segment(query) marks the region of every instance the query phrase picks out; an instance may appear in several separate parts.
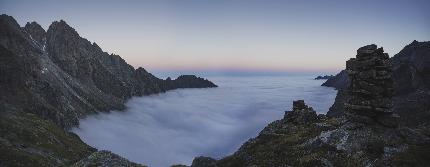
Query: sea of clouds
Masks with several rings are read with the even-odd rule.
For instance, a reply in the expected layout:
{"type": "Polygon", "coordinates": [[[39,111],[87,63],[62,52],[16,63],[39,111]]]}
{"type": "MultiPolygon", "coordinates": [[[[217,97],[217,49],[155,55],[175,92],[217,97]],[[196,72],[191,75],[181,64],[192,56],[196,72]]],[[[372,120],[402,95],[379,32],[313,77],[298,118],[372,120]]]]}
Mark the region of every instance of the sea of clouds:
{"type": "Polygon", "coordinates": [[[221,158],[232,153],[239,148],[241,144],[250,138],[255,136],[269,123],[283,117],[285,111],[291,109],[293,100],[302,99],[320,113],[326,113],[334,101],[336,90],[320,86],[323,81],[319,80],[313,80],[311,76],[279,76],[277,77],[216,77],[208,78],[218,84],[219,88],[197,89],[182,89],[170,91],[166,93],[142,97],[136,97],[131,99],[126,103],[127,109],[123,111],[115,111],[90,116],[80,121],[80,126],[71,130],[81,137],[83,141],[98,149],[109,150],[133,161],[154,167],[163,167],[178,164],[190,165],[195,156],[210,156],[216,158],[221,158]]]}

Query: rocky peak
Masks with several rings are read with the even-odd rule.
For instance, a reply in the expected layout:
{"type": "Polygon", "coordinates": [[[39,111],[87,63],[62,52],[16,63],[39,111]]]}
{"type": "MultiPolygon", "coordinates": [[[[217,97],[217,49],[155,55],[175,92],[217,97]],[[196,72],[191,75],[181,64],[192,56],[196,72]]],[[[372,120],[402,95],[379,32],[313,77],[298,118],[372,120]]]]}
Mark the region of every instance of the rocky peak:
{"type": "Polygon", "coordinates": [[[31,37],[34,40],[40,45],[43,45],[45,43],[46,37],[46,33],[44,29],[36,22],[32,21],[34,22],[27,22],[24,28],[23,28],[31,37]]]}
{"type": "Polygon", "coordinates": [[[48,42],[50,41],[48,40],[56,40],[59,38],[65,40],[69,40],[73,39],[78,40],[80,39],[80,37],[78,33],[75,29],[69,26],[64,20],[59,20],[61,21],[54,21],[49,27],[47,32],[48,42]]]}
{"type": "Polygon", "coordinates": [[[387,117],[391,117],[393,113],[392,108],[393,105],[392,100],[393,89],[392,70],[391,62],[387,53],[384,53],[383,48],[378,48],[373,44],[362,47],[357,50],[356,58],[352,58],[346,62],[346,67],[350,81],[351,81],[347,91],[349,97],[346,102],[345,106],[349,119],[361,122],[368,122],[372,120],[383,120],[387,117]]]}
{"type": "Polygon", "coordinates": [[[401,51],[396,55],[393,58],[393,62],[395,70],[396,69],[405,64],[410,64],[420,73],[425,75],[429,75],[430,73],[430,42],[418,42],[414,40],[413,42],[408,45],[401,51]]]}
{"type": "MultiPolygon", "coordinates": [[[[2,23],[3,24],[11,25],[13,27],[19,27],[19,25],[13,17],[5,14],[1,14],[3,15],[0,15],[0,20],[2,23]]],[[[1,28],[3,29],[3,25],[1,28]]]]}
{"type": "Polygon", "coordinates": [[[96,50],[100,52],[104,52],[102,50],[97,43],[93,42],[92,45],[94,48],[96,50]]]}
{"type": "Polygon", "coordinates": [[[53,45],[56,43],[64,43],[67,39],[68,43],[76,43],[80,40],[80,36],[79,35],[74,28],[70,27],[65,21],[61,20],[59,21],[54,21],[49,27],[47,31],[47,43],[52,42],[52,46],[53,45]]]}
{"type": "Polygon", "coordinates": [[[35,51],[37,50],[34,44],[30,39],[28,34],[26,34],[14,18],[10,16],[3,14],[4,15],[0,15],[0,45],[5,48],[19,55],[27,55],[32,54],[34,50],[35,51]]]}
{"type": "Polygon", "coordinates": [[[291,122],[297,124],[305,124],[315,122],[318,118],[317,114],[316,113],[313,109],[312,107],[308,107],[305,103],[304,100],[296,100],[298,101],[293,101],[293,110],[291,111],[286,111],[284,116],[284,120],[288,121],[286,122],[291,122]]]}
{"type": "Polygon", "coordinates": [[[48,30],[51,29],[56,29],[60,28],[65,29],[70,29],[74,31],[74,28],[73,28],[67,24],[64,20],[59,20],[61,21],[56,21],[52,22],[48,30]]]}
{"type": "Polygon", "coordinates": [[[70,27],[64,20],[53,22],[49,27],[46,37],[46,41],[47,51],[49,56],[52,60],[56,64],[71,76],[77,77],[82,79],[89,76],[92,70],[91,66],[90,68],[91,61],[97,54],[101,54],[87,39],[81,38],[74,28],[70,27]]]}

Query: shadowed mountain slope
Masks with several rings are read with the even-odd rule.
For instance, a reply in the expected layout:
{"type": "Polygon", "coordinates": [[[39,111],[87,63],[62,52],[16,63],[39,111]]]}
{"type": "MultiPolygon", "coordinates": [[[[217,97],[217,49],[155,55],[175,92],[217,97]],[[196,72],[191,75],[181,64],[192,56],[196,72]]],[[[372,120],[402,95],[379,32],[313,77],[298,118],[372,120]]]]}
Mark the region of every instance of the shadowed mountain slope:
{"type": "Polygon", "coordinates": [[[205,88],[218,86],[207,80],[192,75],[181,76],[174,80],[165,80],[157,78],[142,68],[135,69],[124,61],[120,56],[103,52],[100,47],[79,36],[75,30],[63,21],[57,21],[52,23],[47,31],[35,22],[28,23],[22,28],[12,17],[2,14],[0,20],[0,115],[2,127],[1,140],[0,166],[6,165],[19,166],[60,166],[74,162],[89,155],[95,150],[81,141],[77,136],[63,130],[79,124],[78,119],[101,111],[120,110],[124,108],[124,102],[133,96],[140,96],[163,92],[178,88],[205,88]]]}

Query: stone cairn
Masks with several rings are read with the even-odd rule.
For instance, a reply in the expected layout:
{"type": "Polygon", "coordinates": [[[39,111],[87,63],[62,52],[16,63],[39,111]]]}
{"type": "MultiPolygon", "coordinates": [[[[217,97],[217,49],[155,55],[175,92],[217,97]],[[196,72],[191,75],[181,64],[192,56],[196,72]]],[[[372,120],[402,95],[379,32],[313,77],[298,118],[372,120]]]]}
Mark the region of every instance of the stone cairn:
{"type": "Polygon", "coordinates": [[[346,62],[346,68],[351,81],[347,90],[349,97],[345,103],[346,113],[347,116],[350,120],[364,123],[377,122],[387,126],[396,126],[397,123],[391,119],[395,117],[392,110],[393,103],[392,102],[393,87],[392,72],[392,67],[391,62],[387,53],[384,53],[383,48],[378,48],[373,44],[362,47],[357,50],[356,58],[352,58],[346,62]]]}
{"type": "Polygon", "coordinates": [[[284,120],[297,124],[306,124],[314,122],[318,119],[318,117],[316,113],[313,109],[313,108],[306,105],[304,101],[305,100],[296,100],[298,101],[293,101],[293,110],[291,111],[286,111],[284,116],[284,120]]]}

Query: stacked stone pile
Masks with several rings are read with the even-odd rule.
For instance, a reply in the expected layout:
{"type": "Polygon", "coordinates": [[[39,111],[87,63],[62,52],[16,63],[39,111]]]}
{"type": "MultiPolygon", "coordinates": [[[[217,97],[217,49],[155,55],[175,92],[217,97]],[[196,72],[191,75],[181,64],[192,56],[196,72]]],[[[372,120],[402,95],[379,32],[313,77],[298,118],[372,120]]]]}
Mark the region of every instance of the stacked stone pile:
{"type": "MultiPolygon", "coordinates": [[[[351,58],[346,64],[348,75],[351,81],[347,91],[350,96],[347,100],[345,105],[348,117],[353,120],[360,121],[365,121],[367,122],[375,120],[384,124],[386,124],[386,118],[393,118],[392,105],[393,107],[392,98],[393,91],[392,68],[391,62],[387,53],[384,53],[383,48],[378,48],[373,44],[362,47],[357,50],[356,58],[351,58]]],[[[387,123],[391,125],[393,123],[387,123]]]]}
{"type": "Polygon", "coordinates": [[[296,100],[298,101],[293,101],[293,111],[286,111],[284,116],[284,120],[289,121],[287,122],[292,122],[296,124],[306,124],[314,122],[318,119],[318,117],[316,113],[313,109],[312,107],[308,107],[305,103],[304,100],[296,100]]]}

